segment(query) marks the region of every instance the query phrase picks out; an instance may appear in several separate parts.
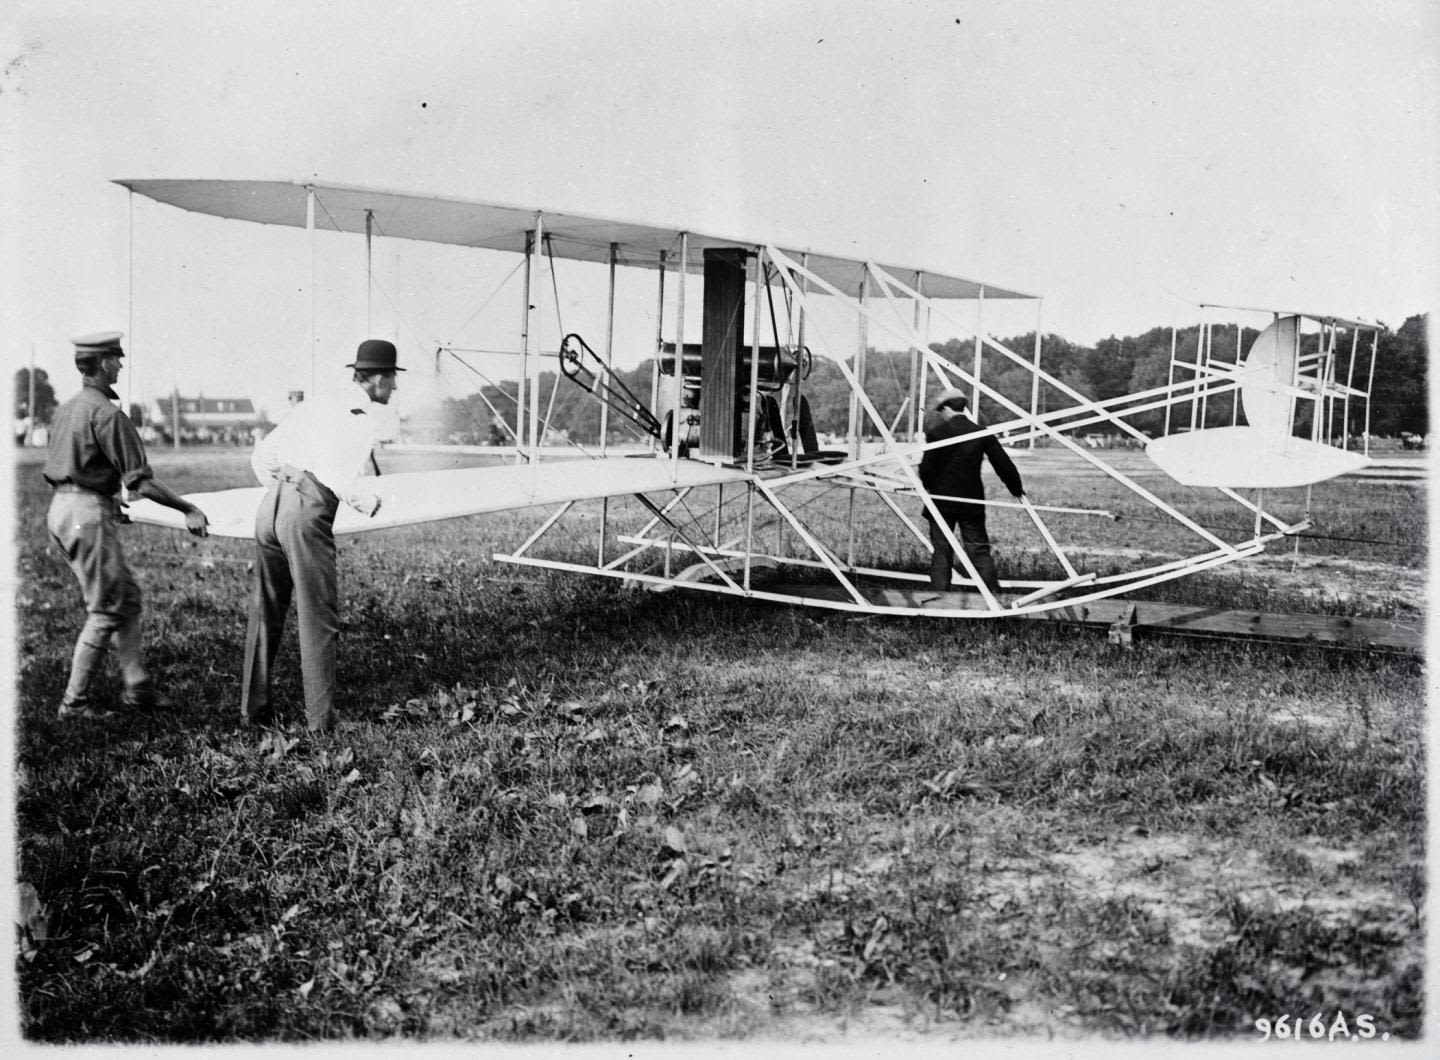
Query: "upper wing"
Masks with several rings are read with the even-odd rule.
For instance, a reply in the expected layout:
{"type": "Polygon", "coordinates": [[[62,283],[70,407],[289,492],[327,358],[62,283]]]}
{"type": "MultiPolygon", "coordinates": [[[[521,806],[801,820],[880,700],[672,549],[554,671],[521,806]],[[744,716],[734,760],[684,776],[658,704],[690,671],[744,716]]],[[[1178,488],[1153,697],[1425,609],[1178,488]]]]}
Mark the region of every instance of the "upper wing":
{"type": "MultiPolygon", "coordinates": [[[[392,474],[367,481],[381,499],[381,508],[374,517],[366,517],[342,504],[335,520],[335,534],[346,534],[531,506],[749,480],[745,471],[686,460],[674,463],[666,458],[610,458],[392,474]]],[[[212,535],[253,539],[257,509],[266,491],[263,486],[185,495],[206,513],[212,535]]],[[[184,529],[183,514],[143,498],[130,503],[128,514],[133,522],[184,529]]]]}
{"type": "MultiPolygon", "coordinates": [[[[140,195],[190,211],[260,223],[307,227],[307,197],[312,190],[320,207],[314,217],[315,228],[365,233],[368,218],[387,236],[524,254],[540,216],[549,252],[557,257],[608,263],[612,244],[624,250],[623,265],[644,268],[674,267],[681,232],[687,236],[692,267],[699,268],[708,247],[755,246],[764,240],[700,233],[686,227],[646,224],[522,206],[404,193],[337,184],[247,180],[121,179],[114,182],[140,195]]],[[[1035,297],[997,284],[968,279],[920,266],[884,266],[886,271],[910,284],[922,280],[927,296],[942,298],[976,298],[983,289],[986,300],[1035,297]]],[[[807,254],[807,267],[853,297],[859,294],[862,259],[799,247],[793,251],[807,254]]]]}

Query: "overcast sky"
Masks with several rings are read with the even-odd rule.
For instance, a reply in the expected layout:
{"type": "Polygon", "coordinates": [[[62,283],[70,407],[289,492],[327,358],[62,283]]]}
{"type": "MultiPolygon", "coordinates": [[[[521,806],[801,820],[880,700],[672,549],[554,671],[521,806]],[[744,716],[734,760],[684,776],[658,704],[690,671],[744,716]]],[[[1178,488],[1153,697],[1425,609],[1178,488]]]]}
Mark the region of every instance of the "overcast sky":
{"type": "MultiPolygon", "coordinates": [[[[69,337],[105,327],[130,331],[129,387],[135,400],[169,391],[253,397],[273,409],[309,377],[311,251],[304,232],[213,220],[129,196],[113,178],[316,179],[683,226],[935,268],[1045,295],[1043,326],[1079,342],[1200,317],[1193,302],[1218,301],[1356,315],[1397,325],[1440,292],[1440,76],[1440,6],[1428,0],[1367,4],[1331,0],[1047,3],[540,2],[314,3],[12,0],[5,6],[0,97],[5,177],[4,356],[20,366],[34,353],[64,396],[75,388],[69,337]]],[[[407,358],[441,340],[484,345],[518,323],[519,291],[486,301],[514,263],[475,251],[434,251],[379,241],[370,332],[400,338],[407,358]]],[[[366,332],[363,239],[334,237],[316,255],[320,347],[341,366],[366,332]]],[[[624,302],[622,363],[640,359],[653,332],[653,293],[624,302]]],[[[577,318],[601,287],[578,277],[563,299],[577,318]]],[[[1001,334],[1033,327],[1034,307],[1022,318],[987,317],[1001,334]]]]}

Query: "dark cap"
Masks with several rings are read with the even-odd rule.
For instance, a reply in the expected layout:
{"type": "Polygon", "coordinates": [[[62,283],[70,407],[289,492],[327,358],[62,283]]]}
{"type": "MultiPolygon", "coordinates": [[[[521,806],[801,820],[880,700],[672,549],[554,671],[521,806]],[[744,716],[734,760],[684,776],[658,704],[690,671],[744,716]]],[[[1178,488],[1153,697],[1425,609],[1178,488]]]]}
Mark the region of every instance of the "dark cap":
{"type": "Polygon", "coordinates": [[[75,338],[71,340],[75,348],[75,362],[80,363],[91,362],[106,356],[123,357],[124,352],[120,342],[124,332],[115,331],[92,334],[75,338]]]}
{"type": "Polygon", "coordinates": [[[357,370],[370,371],[405,371],[397,366],[397,351],[394,343],[381,339],[369,339],[362,342],[357,349],[356,360],[347,366],[357,370]]]}

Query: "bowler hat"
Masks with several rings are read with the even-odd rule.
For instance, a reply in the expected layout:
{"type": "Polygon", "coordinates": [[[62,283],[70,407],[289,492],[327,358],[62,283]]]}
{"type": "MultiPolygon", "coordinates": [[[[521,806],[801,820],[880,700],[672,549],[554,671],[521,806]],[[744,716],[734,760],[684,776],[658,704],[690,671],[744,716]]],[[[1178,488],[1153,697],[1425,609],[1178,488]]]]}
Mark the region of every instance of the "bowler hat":
{"type": "Polygon", "coordinates": [[[357,350],[356,360],[347,366],[357,370],[372,371],[405,371],[397,366],[397,349],[393,343],[382,339],[367,339],[360,344],[357,350]]]}
{"type": "Polygon", "coordinates": [[[71,340],[75,348],[75,362],[80,363],[94,361],[106,356],[123,357],[124,353],[120,343],[123,333],[119,331],[97,333],[75,338],[71,340]]]}

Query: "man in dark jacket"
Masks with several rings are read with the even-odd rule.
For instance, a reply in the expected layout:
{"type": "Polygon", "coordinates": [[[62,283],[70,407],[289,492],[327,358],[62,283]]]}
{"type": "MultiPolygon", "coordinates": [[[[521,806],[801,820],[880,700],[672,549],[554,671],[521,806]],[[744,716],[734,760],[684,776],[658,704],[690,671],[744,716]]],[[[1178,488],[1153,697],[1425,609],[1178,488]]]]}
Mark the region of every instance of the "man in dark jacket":
{"type": "MultiPolygon", "coordinates": [[[[919,477],[943,519],[958,532],[961,545],[992,595],[1001,591],[991,551],[983,505],[968,502],[985,498],[979,470],[985,457],[1013,496],[1020,498],[1024,491],[1018,469],[994,435],[985,435],[924,452],[919,468],[919,477]]],[[[923,422],[927,444],[974,433],[982,429],[965,412],[969,405],[962,391],[948,388],[937,396],[923,422]]],[[[926,508],[932,546],[931,587],[938,592],[949,591],[954,557],[949,542],[926,508]]]]}

